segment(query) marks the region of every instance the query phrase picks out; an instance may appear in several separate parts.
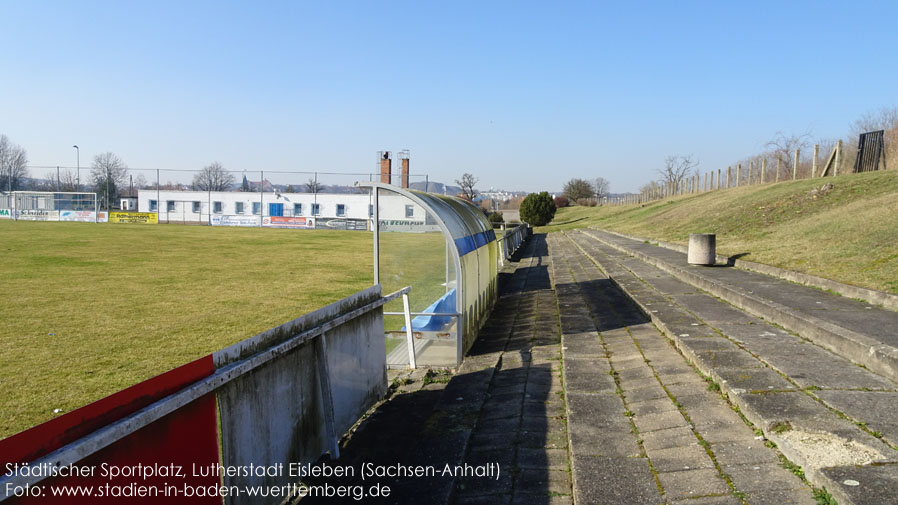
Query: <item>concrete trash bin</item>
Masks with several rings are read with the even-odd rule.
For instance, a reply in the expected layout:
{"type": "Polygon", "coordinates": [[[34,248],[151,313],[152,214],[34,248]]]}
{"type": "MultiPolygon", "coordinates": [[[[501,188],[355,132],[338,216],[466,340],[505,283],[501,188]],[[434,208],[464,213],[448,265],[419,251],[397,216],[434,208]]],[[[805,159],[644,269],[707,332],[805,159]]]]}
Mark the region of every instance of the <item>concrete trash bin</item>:
{"type": "Polygon", "coordinates": [[[689,239],[687,258],[688,263],[694,265],[700,265],[711,266],[716,264],[716,234],[690,234],[689,239]]]}

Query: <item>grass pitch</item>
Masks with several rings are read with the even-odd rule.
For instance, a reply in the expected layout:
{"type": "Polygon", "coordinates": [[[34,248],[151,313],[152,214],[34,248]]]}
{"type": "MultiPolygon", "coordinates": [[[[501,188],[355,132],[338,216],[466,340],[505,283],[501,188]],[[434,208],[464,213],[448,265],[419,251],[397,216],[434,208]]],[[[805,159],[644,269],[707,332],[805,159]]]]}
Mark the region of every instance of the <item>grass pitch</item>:
{"type": "Polygon", "coordinates": [[[54,417],[54,408],[67,412],[170,369],[244,339],[370,286],[373,280],[371,234],[359,232],[202,227],[1,221],[0,226],[0,284],[4,293],[0,314],[0,439],[54,417]]]}

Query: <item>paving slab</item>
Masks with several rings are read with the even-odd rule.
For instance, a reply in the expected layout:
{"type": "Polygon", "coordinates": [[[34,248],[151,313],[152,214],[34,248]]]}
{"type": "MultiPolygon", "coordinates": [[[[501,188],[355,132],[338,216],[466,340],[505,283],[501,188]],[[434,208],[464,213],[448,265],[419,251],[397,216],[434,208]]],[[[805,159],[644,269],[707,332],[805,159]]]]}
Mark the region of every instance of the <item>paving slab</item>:
{"type": "Polygon", "coordinates": [[[688,426],[688,424],[682,414],[678,411],[671,411],[669,412],[663,412],[655,414],[641,415],[634,416],[633,419],[640,433],[645,433],[658,430],[688,426]]]}
{"type": "Polygon", "coordinates": [[[852,503],[858,505],[893,505],[898,504],[898,464],[876,465],[846,466],[823,469],[822,472],[830,483],[827,488],[840,503],[852,503]]]}
{"type": "Polygon", "coordinates": [[[763,463],[759,464],[737,465],[725,465],[721,466],[722,471],[729,476],[736,489],[749,494],[774,490],[805,490],[810,494],[810,489],[796,476],[778,463],[763,463]]]}
{"type": "Polygon", "coordinates": [[[672,428],[650,432],[640,434],[645,450],[650,453],[659,450],[689,446],[697,442],[697,437],[690,427],[686,426],[672,428]]]}
{"type": "Polygon", "coordinates": [[[705,468],[706,469],[712,469],[716,467],[705,449],[698,444],[696,440],[691,444],[684,446],[665,449],[647,450],[647,455],[652,462],[653,467],[656,472],[677,472],[685,470],[705,468]]]}
{"type": "Polygon", "coordinates": [[[627,505],[660,503],[662,499],[653,474],[650,469],[647,458],[620,458],[575,456],[573,460],[573,490],[574,502],[580,504],[627,505]]]}
{"type": "Polygon", "coordinates": [[[892,392],[857,391],[814,391],[814,395],[820,398],[827,404],[858,422],[862,420],[870,430],[881,433],[884,440],[898,447],[898,393],[892,392]]]}
{"type": "MultiPolygon", "coordinates": [[[[687,503],[692,504],[696,498],[715,498],[721,495],[725,498],[731,498],[729,486],[716,469],[710,468],[692,469],[673,472],[660,472],[658,477],[665,491],[665,498],[676,503],[680,500],[690,499],[687,503]]],[[[727,501],[711,501],[705,503],[730,503],[727,501]]]]}

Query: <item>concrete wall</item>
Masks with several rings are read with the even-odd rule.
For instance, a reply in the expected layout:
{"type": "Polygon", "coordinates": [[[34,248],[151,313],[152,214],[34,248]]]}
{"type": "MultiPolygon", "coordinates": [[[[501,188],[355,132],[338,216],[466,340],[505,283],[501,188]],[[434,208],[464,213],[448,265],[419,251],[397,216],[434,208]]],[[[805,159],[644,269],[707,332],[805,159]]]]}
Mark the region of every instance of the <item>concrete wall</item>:
{"type": "MultiPolygon", "coordinates": [[[[311,463],[334,445],[327,435],[325,410],[330,407],[323,393],[318,370],[319,358],[314,339],[266,364],[266,366],[229,383],[217,392],[221,413],[223,465],[269,464],[298,462],[311,463]]],[[[386,360],[383,336],[383,311],[379,309],[367,313],[327,332],[325,336],[328,373],[332,394],[335,429],[337,437],[348,431],[364,412],[386,392],[386,360]]],[[[380,286],[373,287],[214,354],[215,366],[219,369],[358,308],[378,300],[381,295],[380,286]]],[[[253,485],[274,486],[290,484],[295,479],[283,475],[272,477],[225,477],[225,485],[253,485]]],[[[248,497],[228,499],[229,504],[251,503],[248,497]]]]}

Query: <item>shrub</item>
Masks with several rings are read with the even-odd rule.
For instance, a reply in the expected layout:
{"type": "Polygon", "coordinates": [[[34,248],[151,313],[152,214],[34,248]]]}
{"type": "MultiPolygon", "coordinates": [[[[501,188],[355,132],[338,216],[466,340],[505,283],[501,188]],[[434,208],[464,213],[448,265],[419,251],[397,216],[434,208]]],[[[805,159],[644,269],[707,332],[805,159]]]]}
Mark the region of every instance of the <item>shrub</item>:
{"type": "Polygon", "coordinates": [[[588,207],[595,207],[597,204],[596,200],[592,199],[582,198],[577,200],[577,205],[588,207]]]}
{"type": "Polygon", "coordinates": [[[562,195],[554,197],[554,201],[556,208],[561,208],[568,207],[569,205],[569,200],[566,196],[562,195]]]}
{"type": "Polygon", "coordinates": [[[504,218],[502,212],[498,211],[495,211],[488,214],[488,220],[492,223],[504,223],[504,218]]]}
{"type": "Polygon", "coordinates": [[[526,222],[533,226],[542,226],[547,224],[554,218],[556,207],[552,197],[546,192],[529,194],[523,201],[520,208],[520,214],[522,221],[526,222]]]}

